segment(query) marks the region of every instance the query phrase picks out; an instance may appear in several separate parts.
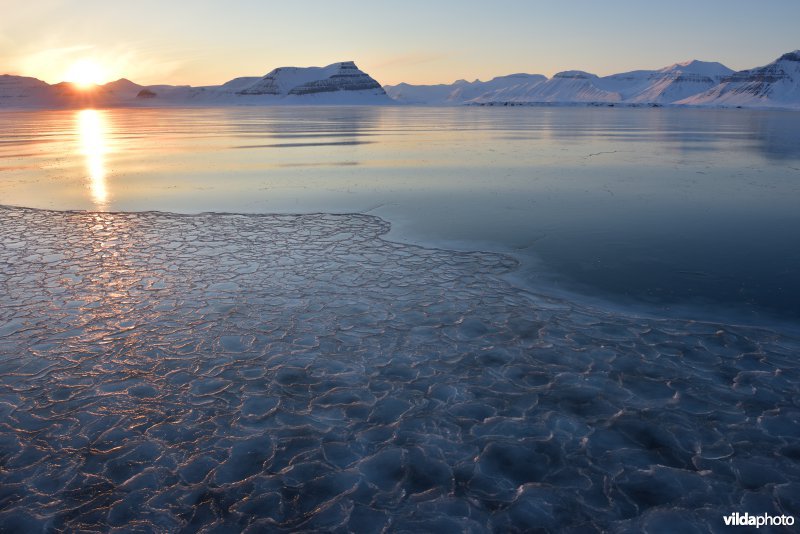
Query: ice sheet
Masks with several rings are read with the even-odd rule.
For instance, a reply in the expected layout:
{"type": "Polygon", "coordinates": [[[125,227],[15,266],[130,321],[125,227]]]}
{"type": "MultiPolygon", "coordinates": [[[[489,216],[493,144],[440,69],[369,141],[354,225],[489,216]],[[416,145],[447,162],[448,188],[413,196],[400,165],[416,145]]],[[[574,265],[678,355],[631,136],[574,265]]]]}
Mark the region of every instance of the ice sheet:
{"type": "Polygon", "coordinates": [[[581,531],[671,529],[677,525],[718,528],[727,513],[797,513],[800,488],[800,386],[797,357],[800,341],[790,334],[731,325],[640,318],[528,293],[500,276],[517,266],[500,254],[455,252],[394,243],[383,239],[389,223],[368,215],[181,215],[65,212],[0,207],[0,523],[9,529],[220,529],[259,531],[345,530],[358,531],[527,531],[535,527],[581,531]]]}

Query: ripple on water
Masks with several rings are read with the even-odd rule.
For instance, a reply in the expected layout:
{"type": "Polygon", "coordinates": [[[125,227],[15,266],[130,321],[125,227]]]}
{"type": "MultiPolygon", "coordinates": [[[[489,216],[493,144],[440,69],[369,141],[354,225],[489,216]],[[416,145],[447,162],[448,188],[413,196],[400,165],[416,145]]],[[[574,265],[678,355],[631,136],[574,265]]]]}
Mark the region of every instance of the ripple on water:
{"type": "Polygon", "coordinates": [[[508,257],[485,253],[459,253],[386,242],[387,222],[365,215],[258,216],[77,213],[0,208],[0,524],[4,530],[100,530],[135,525],[143,530],[324,531],[524,531],[536,528],[587,531],[689,531],[721,528],[722,516],[737,511],[798,514],[800,411],[796,336],[761,329],[634,317],[528,294],[499,277],[516,266],[508,257]]]}

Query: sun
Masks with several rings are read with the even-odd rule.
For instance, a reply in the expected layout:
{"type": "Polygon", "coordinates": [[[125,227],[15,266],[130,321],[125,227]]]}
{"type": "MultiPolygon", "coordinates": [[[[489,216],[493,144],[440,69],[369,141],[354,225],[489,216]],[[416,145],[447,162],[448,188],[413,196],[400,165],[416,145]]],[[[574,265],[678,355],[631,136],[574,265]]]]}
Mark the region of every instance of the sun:
{"type": "Polygon", "coordinates": [[[65,80],[73,83],[79,87],[86,88],[96,85],[102,84],[106,79],[106,74],[103,68],[95,61],[88,59],[82,59],[71,65],[65,76],[65,80]]]}

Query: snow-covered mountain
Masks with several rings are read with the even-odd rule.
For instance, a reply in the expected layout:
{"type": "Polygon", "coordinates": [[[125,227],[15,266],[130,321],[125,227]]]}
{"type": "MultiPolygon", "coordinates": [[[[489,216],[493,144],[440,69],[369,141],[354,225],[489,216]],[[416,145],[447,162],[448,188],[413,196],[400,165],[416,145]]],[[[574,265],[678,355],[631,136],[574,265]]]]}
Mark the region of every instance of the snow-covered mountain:
{"type": "Polygon", "coordinates": [[[562,103],[566,102],[575,103],[618,102],[622,100],[618,93],[604,89],[600,84],[600,78],[596,75],[581,71],[566,71],[555,74],[552,79],[547,79],[535,84],[503,88],[483,95],[471,101],[471,103],[495,103],[502,102],[527,103],[531,102],[540,103],[562,103]]]}
{"type": "Polygon", "coordinates": [[[694,60],[672,65],[656,71],[636,71],[608,76],[601,79],[600,85],[607,90],[618,92],[623,101],[631,103],[649,103],[668,104],[709,89],[719,84],[727,76],[734,72],[720,63],[694,60]]]}
{"type": "Polygon", "coordinates": [[[532,87],[502,88],[475,99],[470,103],[614,103],[637,104],[670,104],[714,87],[734,71],[719,63],[699,61],[695,60],[669,66],[658,70],[639,70],[602,77],[582,71],[567,71],[556,74],[552,78],[532,87]]]}
{"type": "Polygon", "coordinates": [[[395,100],[402,103],[411,104],[446,105],[458,105],[495,91],[513,87],[531,86],[546,81],[546,77],[539,74],[514,74],[494,78],[486,82],[478,80],[471,82],[464,80],[459,80],[451,84],[427,85],[412,85],[404,83],[393,86],[385,86],[386,93],[395,100]]]}
{"type": "Polygon", "coordinates": [[[146,88],[147,93],[140,95],[140,99],[146,99],[148,105],[169,104],[177,103],[193,105],[215,104],[260,105],[352,104],[382,105],[395,103],[387,95],[379,83],[357,67],[353,61],[333,63],[325,67],[278,67],[262,77],[242,77],[231,80],[219,86],[192,87],[186,86],[151,86],[146,88]]]}
{"type": "Polygon", "coordinates": [[[431,85],[412,85],[404,83],[384,87],[350,61],[336,63],[323,67],[280,67],[262,76],[235,78],[221,85],[200,87],[159,85],[142,86],[123,79],[87,90],[68,83],[50,85],[34,78],[0,74],[0,108],[39,107],[190,106],[237,105],[303,105],[316,104],[383,105],[396,103],[430,105],[657,105],[723,107],[751,107],[800,109],[800,50],[795,50],[765,66],[736,72],[719,63],[693,60],[654,70],[639,70],[601,77],[587,72],[574,70],[561,72],[549,79],[539,74],[515,74],[497,77],[485,82],[460,80],[451,84],[431,85]]]}
{"type": "Polygon", "coordinates": [[[35,78],[10,75],[0,75],[0,107],[20,107],[32,105],[39,105],[40,102],[46,99],[51,92],[51,86],[44,82],[35,78]]]}
{"type": "Polygon", "coordinates": [[[217,87],[221,90],[228,92],[238,92],[243,90],[253,85],[262,78],[255,76],[257,77],[239,77],[231,80],[217,87]]]}
{"type": "Polygon", "coordinates": [[[639,70],[601,77],[582,71],[567,71],[556,74],[550,79],[540,75],[517,75],[495,78],[489,82],[466,82],[461,80],[449,85],[417,86],[406,84],[385,87],[388,95],[403,103],[434,105],[477,104],[481,105],[592,104],[769,107],[782,108],[800,108],[800,50],[786,54],[767,66],[739,72],[734,71],[719,63],[694,60],[675,64],[656,70],[639,70]],[[465,91],[467,87],[484,89],[479,95],[465,91]]]}
{"type": "Polygon", "coordinates": [[[63,82],[51,85],[35,78],[9,75],[1,75],[0,80],[0,107],[66,107],[109,106],[134,99],[142,87],[126,79],[122,79],[86,90],[77,88],[74,84],[63,82]]]}
{"type": "Polygon", "coordinates": [[[362,71],[358,69],[353,61],[331,64],[323,68],[315,67],[304,68],[290,67],[283,67],[275,69],[254,83],[236,91],[241,95],[297,95],[297,96],[344,91],[366,92],[373,96],[381,96],[386,94],[378,82],[362,71]]]}
{"type": "Polygon", "coordinates": [[[34,78],[6,75],[0,76],[0,107],[59,107],[112,106],[261,105],[358,104],[377,105],[393,104],[379,83],[357,67],[353,61],[346,61],[322,67],[280,67],[261,77],[242,77],[231,80],[221,85],[200,87],[159,85],[142,86],[123,79],[86,90],[66,82],[50,85],[34,78]]]}
{"type": "Polygon", "coordinates": [[[721,83],[699,94],[688,96],[676,103],[685,105],[706,106],[776,107],[800,109],[800,49],[785,54],[766,66],[734,73],[724,78],[721,83]]]}

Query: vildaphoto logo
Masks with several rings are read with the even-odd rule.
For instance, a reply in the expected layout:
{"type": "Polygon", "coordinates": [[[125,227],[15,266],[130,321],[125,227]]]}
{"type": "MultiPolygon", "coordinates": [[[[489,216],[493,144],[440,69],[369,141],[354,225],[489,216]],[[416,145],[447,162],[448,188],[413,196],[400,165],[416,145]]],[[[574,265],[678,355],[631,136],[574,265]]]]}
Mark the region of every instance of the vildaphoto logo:
{"type": "Polygon", "coordinates": [[[751,515],[748,513],[741,514],[737,512],[722,517],[726,526],[754,526],[758,528],[762,526],[790,526],[794,525],[795,521],[794,517],[790,515],[782,515],[770,516],[769,514],[757,515],[751,515]]]}

